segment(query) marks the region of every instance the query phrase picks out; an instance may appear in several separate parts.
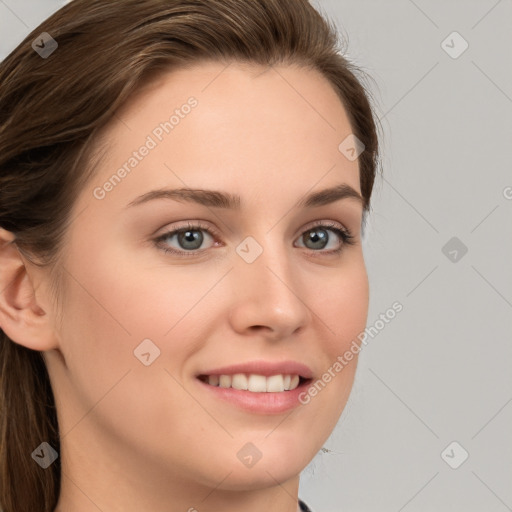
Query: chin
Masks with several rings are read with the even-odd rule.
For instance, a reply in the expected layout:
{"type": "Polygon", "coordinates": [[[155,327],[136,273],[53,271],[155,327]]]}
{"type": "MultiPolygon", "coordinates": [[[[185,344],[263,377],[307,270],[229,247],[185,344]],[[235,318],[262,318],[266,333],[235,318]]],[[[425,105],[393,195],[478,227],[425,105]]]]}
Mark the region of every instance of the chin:
{"type": "Polygon", "coordinates": [[[219,475],[217,471],[213,477],[216,488],[229,491],[258,490],[274,486],[278,482],[282,484],[299,476],[302,468],[297,467],[283,461],[279,468],[271,464],[265,464],[261,461],[251,468],[246,468],[242,466],[235,466],[229,471],[232,471],[227,477],[228,471],[219,475]],[[219,480],[223,480],[221,484],[219,486],[219,480]]]}
{"type": "Polygon", "coordinates": [[[219,487],[226,490],[260,489],[276,485],[276,481],[282,483],[299,476],[301,472],[310,462],[314,456],[313,450],[307,450],[304,444],[295,442],[288,446],[279,443],[279,438],[273,444],[270,439],[271,433],[268,439],[259,443],[255,442],[252,446],[250,442],[245,443],[228,457],[219,457],[213,478],[217,479],[215,485],[229,474],[219,487]]]}

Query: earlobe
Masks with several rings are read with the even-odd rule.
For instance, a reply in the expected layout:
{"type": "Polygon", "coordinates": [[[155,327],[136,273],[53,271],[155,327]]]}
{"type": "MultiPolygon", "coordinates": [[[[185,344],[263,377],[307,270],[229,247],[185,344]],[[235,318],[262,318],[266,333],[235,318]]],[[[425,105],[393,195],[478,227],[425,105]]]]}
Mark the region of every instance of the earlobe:
{"type": "Polygon", "coordinates": [[[0,327],[11,340],[32,350],[43,351],[55,348],[55,342],[54,335],[48,314],[37,303],[33,281],[28,271],[26,263],[15,244],[15,236],[10,232],[0,227],[0,327]]]}

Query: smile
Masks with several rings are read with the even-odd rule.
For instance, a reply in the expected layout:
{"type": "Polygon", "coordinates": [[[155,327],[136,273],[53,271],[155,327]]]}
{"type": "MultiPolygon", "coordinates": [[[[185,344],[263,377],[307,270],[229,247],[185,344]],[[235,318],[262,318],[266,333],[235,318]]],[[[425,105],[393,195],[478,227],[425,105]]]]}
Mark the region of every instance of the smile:
{"type": "Polygon", "coordinates": [[[270,376],[266,376],[255,374],[250,374],[238,373],[231,375],[224,374],[218,375],[201,375],[198,377],[201,381],[213,386],[224,388],[231,388],[239,390],[244,390],[256,393],[273,393],[294,390],[302,383],[309,379],[303,378],[296,374],[279,374],[270,376]]]}
{"type": "Polygon", "coordinates": [[[307,379],[297,375],[285,374],[266,376],[255,374],[236,374],[230,375],[223,374],[219,375],[200,375],[195,380],[208,397],[235,407],[236,409],[255,414],[267,415],[284,413],[304,404],[299,399],[302,394],[306,393],[309,386],[313,379],[307,379]],[[238,389],[234,386],[241,386],[243,389],[238,389]],[[243,388],[247,385],[247,390],[243,388]]]}

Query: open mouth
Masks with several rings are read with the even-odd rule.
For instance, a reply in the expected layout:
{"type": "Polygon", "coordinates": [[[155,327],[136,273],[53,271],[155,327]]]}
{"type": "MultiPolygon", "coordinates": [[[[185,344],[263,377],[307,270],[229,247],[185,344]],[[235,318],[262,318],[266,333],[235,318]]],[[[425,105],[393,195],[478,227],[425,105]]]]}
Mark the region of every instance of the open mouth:
{"type": "Polygon", "coordinates": [[[196,377],[205,383],[215,387],[226,388],[232,388],[238,390],[259,393],[272,393],[290,391],[309,384],[314,379],[307,379],[298,375],[286,375],[282,374],[269,376],[265,376],[254,374],[244,374],[240,373],[231,375],[200,375],[196,377]]]}
{"type": "MultiPolygon", "coordinates": [[[[304,404],[300,397],[307,392],[314,377],[309,378],[312,372],[308,372],[308,379],[297,373],[293,374],[283,374],[263,375],[255,373],[245,373],[240,372],[228,374],[196,374],[197,381],[208,397],[226,402],[239,409],[254,414],[281,414],[304,404]]],[[[266,370],[260,373],[268,373],[266,370]]]]}

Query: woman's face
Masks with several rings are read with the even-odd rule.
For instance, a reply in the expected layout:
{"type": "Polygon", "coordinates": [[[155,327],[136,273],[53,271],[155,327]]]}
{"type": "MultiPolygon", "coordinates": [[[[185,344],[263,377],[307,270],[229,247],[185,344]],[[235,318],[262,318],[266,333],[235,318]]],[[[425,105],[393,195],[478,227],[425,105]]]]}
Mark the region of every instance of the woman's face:
{"type": "Polygon", "coordinates": [[[352,133],[346,113],[330,84],[318,72],[290,66],[265,69],[235,64],[208,63],[164,75],[139,92],[121,111],[103,134],[111,147],[75,204],[63,254],[64,279],[62,321],[55,323],[56,349],[45,352],[58,406],[64,472],[76,475],[92,496],[115,475],[115,485],[136,477],[155,490],[164,480],[228,490],[256,489],[291,480],[310,462],[332,431],[344,407],[353,382],[357,356],[304,404],[280,402],[290,391],[258,393],[231,390],[231,394],[252,398],[253,408],[224,398],[228,393],[203,382],[197,377],[222,367],[257,361],[276,363],[292,361],[309,367],[314,384],[343,355],[367,324],[368,284],[361,243],[362,204],[355,196],[303,205],[308,195],[345,184],[360,193],[358,161],[347,158],[338,146],[352,133]],[[240,197],[238,207],[226,207],[218,196],[149,194],[153,191],[186,188],[240,197]],[[348,230],[354,238],[350,246],[335,229],[348,230]],[[191,226],[181,234],[165,233],[191,226]]]}

